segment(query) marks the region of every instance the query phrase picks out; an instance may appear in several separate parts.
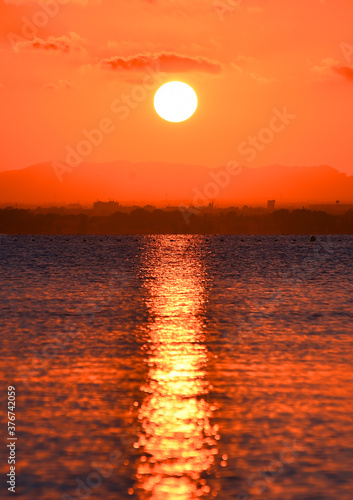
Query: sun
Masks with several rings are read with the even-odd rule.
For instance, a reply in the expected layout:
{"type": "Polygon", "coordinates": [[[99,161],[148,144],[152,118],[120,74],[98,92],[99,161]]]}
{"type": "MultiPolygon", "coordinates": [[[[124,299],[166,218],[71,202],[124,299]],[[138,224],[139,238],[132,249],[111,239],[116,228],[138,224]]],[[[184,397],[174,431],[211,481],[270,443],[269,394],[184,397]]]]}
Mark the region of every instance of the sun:
{"type": "Polygon", "coordinates": [[[197,95],[191,86],[179,81],[172,81],[161,86],[157,91],[154,98],[154,106],[157,113],[161,118],[170,122],[181,122],[190,118],[196,110],[198,103],[197,95]]]}

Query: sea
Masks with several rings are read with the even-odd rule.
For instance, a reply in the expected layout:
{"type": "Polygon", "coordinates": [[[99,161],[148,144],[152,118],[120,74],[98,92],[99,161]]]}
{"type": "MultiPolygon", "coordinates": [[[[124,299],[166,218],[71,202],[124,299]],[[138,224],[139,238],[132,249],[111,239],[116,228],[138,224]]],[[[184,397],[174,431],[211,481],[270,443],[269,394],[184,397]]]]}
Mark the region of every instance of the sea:
{"type": "Polygon", "coordinates": [[[15,477],[17,497],[26,500],[71,500],[76,499],[123,500],[185,500],[202,499],[245,500],[353,500],[353,236],[224,236],[220,235],[72,236],[4,236],[0,236],[1,428],[1,498],[14,498],[7,483],[10,464],[8,443],[15,443],[15,477]],[[7,421],[8,398],[14,391],[15,404],[7,421]],[[14,422],[16,431],[9,435],[14,422]]]}

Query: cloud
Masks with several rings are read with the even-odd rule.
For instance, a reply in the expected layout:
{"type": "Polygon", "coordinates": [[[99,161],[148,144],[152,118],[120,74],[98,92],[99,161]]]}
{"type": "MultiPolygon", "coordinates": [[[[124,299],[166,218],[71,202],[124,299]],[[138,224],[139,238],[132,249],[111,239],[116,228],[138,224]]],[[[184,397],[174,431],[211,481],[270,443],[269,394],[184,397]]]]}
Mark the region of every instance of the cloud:
{"type": "Polygon", "coordinates": [[[181,72],[196,71],[214,74],[219,74],[222,70],[222,65],[217,61],[211,60],[205,57],[198,56],[196,57],[188,56],[170,52],[161,52],[159,53],[144,53],[126,57],[115,56],[108,59],[104,59],[100,62],[101,68],[116,70],[139,71],[151,66],[158,67],[160,71],[169,72],[181,72]]]}
{"type": "Polygon", "coordinates": [[[46,40],[36,37],[31,40],[22,41],[16,44],[16,49],[22,50],[30,49],[39,50],[56,51],[60,51],[64,53],[68,53],[74,50],[81,50],[85,40],[75,33],[71,32],[68,36],[63,36],[57,37],[51,36],[46,40]]]}
{"type": "Polygon", "coordinates": [[[340,75],[348,79],[349,80],[353,81],[353,67],[348,66],[338,65],[333,68],[334,71],[340,75]]]}
{"type": "Polygon", "coordinates": [[[275,78],[271,77],[266,77],[257,73],[252,73],[251,72],[250,77],[258,83],[264,85],[274,83],[279,81],[275,78]]]}
{"type": "Polygon", "coordinates": [[[243,68],[239,65],[233,62],[231,62],[230,65],[233,69],[235,69],[238,73],[243,74],[244,72],[243,68]]]}
{"type": "Polygon", "coordinates": [[[234,61],[230,63],[231,68],[233,68],[238,74],[249,77],[257,83],[261,85],[266,85],[278,82],[279,80],[274,77],[268,77],[261,74],[249,68],[258,65],[259,61],[251,56],[246,56],[241,54],[236,57],[234,61]]]}
{"type": "Polygon", "coordinates": [[[334,67],[340,64],[339,63],[339,62],[331,58],[324,58],[319,65],[313,66],[310,70],[311,72],[320,78],[324,78],[332,76],[332,72],[334,67]]]}
{"type": "MultiPolygon", "coordinates": [[[[230,63],[231,67],[237,71],[238,73],[243,74],[248,67],[256,65],[259,61],[251,56],[247,56],[239,54],[234,60],[234,61],[230,63]]],[[[258,76],[255,72],[250,75],[254,80],[261,78],[259,74],[258,76]]]]}
{"type": "Polygon", "coordinates": [[[337,74],[353,82],[353,67],[351,66],[344,65],[338,61],[330,58],[327,58],[322,60],[321,64],[311,68],[311,72],[315,73],[318,77],[322,78],[329,79],[333,77],[333,75],[337,74]]]}
{"type": "Polygon", "coordinates": [[[69,90],[73,88],[73,85],[69,82],[65,80],[59,80],[57,84],[50,83],[44,85],[44,88],[54,90],[59,90],[63,89],[65,90],[69,90]]]}
{"type": "Polygon", "coordinates": [[[256,63],[260,62],[259,61],[253,57],[239,54],[235,60],[237,63],[246,65],[256,63]]]}
{"type": "MultiPolygon", "coordinates": [[[[61,4],[67,6],[65,5],[69,4],[84,6],[91,5],[95,6],[100,4],[102,0],[65,0],[65,3],[60,1],[56,2],[61,5],[61,4]]],[[[4,3],[19,6],[24,6],[29,5],[38,4],[38,0],[3,0],[4,3]]],[[[49,0],[44,0],[43,4],[44,3],[49,0]]]]}

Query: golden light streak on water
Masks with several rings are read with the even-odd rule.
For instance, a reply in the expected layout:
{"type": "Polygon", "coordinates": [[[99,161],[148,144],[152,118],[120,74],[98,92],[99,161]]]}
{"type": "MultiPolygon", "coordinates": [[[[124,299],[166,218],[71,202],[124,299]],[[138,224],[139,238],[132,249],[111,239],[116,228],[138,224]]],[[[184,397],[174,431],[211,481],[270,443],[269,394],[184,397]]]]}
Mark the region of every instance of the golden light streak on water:
{"type": "Polygon", "coordinates": [[[147,361],[149,368],[148,383],[140,389],[146,394],[139,411],[139,418],[142,424],[142,430],[138,443],[143,452],[138,468],[138,473],[140,497],[156,500],[163,499],[189,500],[202,497],[210,493],[211,489],[207,482],[207,472],[212,466],[218,453],[216,436],[219,439],[217,426],[212,427],[210,419],[215,408],[205,399],[210,390],[206,374],[208,352],[204,342],[202,315],[205,299],[205,292],[202,267],[195,254],[190,253],[189,258],[185,258],[187,239],[180,239],[177,245],[171,246],[168,237],[157,239],[154,251],[150,249],[148,267],[150,271],[150,278],[147,285],[149,294],[148,307],[150,312],[148,357],[147,361]]]}

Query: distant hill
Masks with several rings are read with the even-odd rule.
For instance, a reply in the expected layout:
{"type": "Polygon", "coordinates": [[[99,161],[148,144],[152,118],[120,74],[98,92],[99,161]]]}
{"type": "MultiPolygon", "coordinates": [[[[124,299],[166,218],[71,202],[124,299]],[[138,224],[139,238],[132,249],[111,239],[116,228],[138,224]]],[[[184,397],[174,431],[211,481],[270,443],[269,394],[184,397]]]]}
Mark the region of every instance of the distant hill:
{"type": "Polygon", "coordinates": [[[105,163],[84,163],[76,167],[70,172],[63,173],[60,181],[51,163],[35,165],[19,170],[0,172],[0,203],[19,203],[37,205],[45,203],[66,203],[78,201],[82,204],[90,204],[97,200],[114,199],[123,203],[134,203],[177,204],[184,203],[200,205],[214,200],[218,203],[232,205],[255,203],[265,204],[268,199],[274,199],[281,203],[300,202],[333,203],[338,200],[343,203],[353,203],[353,176],[348,176],[329,166],[291,167],[275,165],[256,168],[243,167],[235,171],[236,175],[226,174],[226,167],[211,169],[201,166],[152,162],[146,163],[135,163],[124,161],[105,163]]]}

